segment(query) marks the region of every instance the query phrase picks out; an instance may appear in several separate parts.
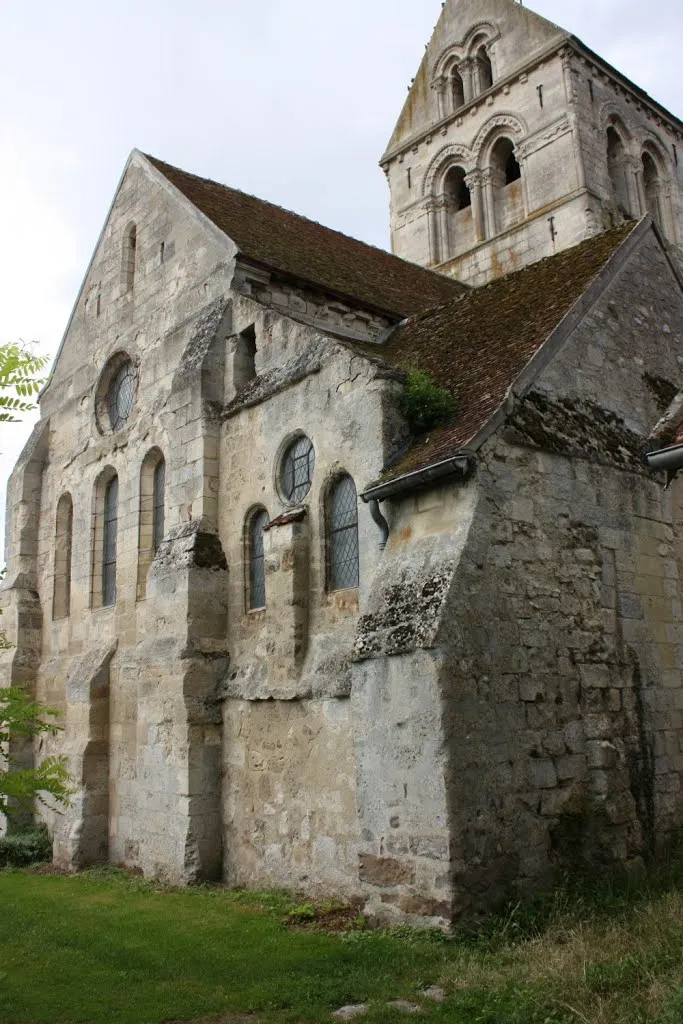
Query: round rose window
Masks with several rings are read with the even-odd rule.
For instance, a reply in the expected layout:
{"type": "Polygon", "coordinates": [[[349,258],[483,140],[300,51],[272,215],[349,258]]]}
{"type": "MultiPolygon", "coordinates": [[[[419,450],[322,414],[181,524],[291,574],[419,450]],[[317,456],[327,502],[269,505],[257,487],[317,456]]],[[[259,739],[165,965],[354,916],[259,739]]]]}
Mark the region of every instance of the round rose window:
{"type": "Polygon", "coordinates": [[[119,369],[112,380],[108,393],[108,408],[109,418],[112,430],[117,431],[124,427],[133,409],[136,379],[134,368],[130,361],[126,361],[119,369]]]}

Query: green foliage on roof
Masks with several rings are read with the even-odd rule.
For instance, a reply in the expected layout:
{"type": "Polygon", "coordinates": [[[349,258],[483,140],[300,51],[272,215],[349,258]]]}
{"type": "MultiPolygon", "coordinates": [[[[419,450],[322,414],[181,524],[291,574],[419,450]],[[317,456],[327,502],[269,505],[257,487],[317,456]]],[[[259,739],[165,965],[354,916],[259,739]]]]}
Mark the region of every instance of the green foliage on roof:
{"type": "Polygon", "coordinates": [[[411,370],[408,374],[407,379],[398,400],[398,408],[415,434],[421,434],[447,421],[455,414],[457,407],[456,399],[451,392],[437,384],[429,373],[423,370],[411,370]]]}

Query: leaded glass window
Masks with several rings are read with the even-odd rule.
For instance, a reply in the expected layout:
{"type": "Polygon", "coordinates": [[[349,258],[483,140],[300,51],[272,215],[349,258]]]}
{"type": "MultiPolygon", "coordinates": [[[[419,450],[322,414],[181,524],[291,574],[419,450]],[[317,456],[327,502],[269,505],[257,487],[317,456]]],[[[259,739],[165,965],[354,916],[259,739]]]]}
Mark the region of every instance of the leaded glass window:
{"type": "Polygon", "coordinates": [[[152,539],[153,547],[153,552],[156,553],[164,537],[165,519],[165,461],[162,457],[155,467],[153,481],[153,535],[152,539]]]}
{"type": "Polygon", "coordinates": [[[132,411],[135,391],[135,372],[131,361],[126,361],[117,372],[110,387],[108,397],[108,411],[112,430],[117,431],[124,427],[132,411]]]}
{"type": "Polygon", "coordinates": [[[328,501],[328,587],[332,591],[354,588],[359,586],[359,554],[357,493],[353,480],[348,476],[343,476],[337,480],[330,491],[328,501]]]}
{"type": "Polygon", "coordinates": [[[270,519],[269,515],[264,509],[253,515],[250,521],[248,538],[249,552],[249,610],[264,608],[266,604],[264,553],[264,543],[263,532],[270,519]]]}
{"type": "Polygon", "coordinates": [[[114,604],[116,600],[116,576],[117,542],[118,494],[118,477],[114,476],[107,485],[104,498],[103,521],[102,597],[102,606],[109,606],[114,604]]]}
{"type": "Polygon", "coordinates": [[[315,464],[315,454],[313,446],[309,438],[305,436],[301,436],[292,443],[285,454],[283,461],[281,479],[283,495],[288,503],[297,504],[308,494],[311,486],[315,464]]]}

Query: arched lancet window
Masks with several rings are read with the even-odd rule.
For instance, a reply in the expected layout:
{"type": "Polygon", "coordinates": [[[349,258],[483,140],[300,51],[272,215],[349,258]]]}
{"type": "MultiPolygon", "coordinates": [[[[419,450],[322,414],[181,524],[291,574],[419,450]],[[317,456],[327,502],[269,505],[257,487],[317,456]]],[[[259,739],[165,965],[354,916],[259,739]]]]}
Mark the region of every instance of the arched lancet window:
{"type": "Polygon", "coordinates": [[[270,520],[268,512],[264,509],[258,509],[253,512],[248,520],[246,534],[247,558],[247,605],[249,610],[255,610],[265,608],[266,604],[265,570],[264,553],[264,530],[270,520]]]}
{"type": "Polygon", "coordinates": [[[155,554],[164,536],[165,516],[165,462],[162,457],[156,467],[154,472],[153,487],[153,548],[155,554]]]}
{"type": "Polygon", "coordinates": [[[136,265],[137,231],[135,224],[131,224],[128,228],[124,238],[123,261],[123,278],[125,291],[132,291],[134,283],[136,265]]]}
{"type": "Polygon", "coordinates": [[[504,137],[497,140],[491,152],[491,167],[494,196],[494,230],[497,234],[525,219],[524,202],[521,178],[521,169],[516,157],[513,142],[509,139],[504,137]]]}
{"type": "Polygon", "coordinates": [[[642,155],[643,183],[646,209],[660,229],[663,229],[660,202],[660,174],[655,160],[649,152],[645,151],[642,155]]]}
{"type": "Polygon", "coordinates": [[[93,609],[116,603],[116,570],[118,507],[118,478],[113,467],[107,467],[100,474],[96,481],[93,495],[92,518],[92,563],[90,602],[93,609]]]}
{"type": "Polygon", "coordinates": [[[118,530],[118,476],[113,476],[106,485],[104,496],[103,516],[102,559],[102,606],[110,606],[116,603],[117,534],[118,530]]]}
{"type": "Polygon", "coordinates": [[[479,75],[479,91],[483,92],[490,88],[493,84],[493,71],[492,64],[486,46],[482,44],[477,51],[477,59],[479,75]]]}
{"type": "Polygon", "coordinates": [[[455,256],[469,248],[474,242],[474,232],[471,208],[472,202],[469,188],[466,181],[466,172],[461,166],[450,168],[444,180],[444,194],[446,202],[447,215],[445,229],[448,237],[442,240],[443,259],[455,256]]]}
{"type": "Polygon", "coordinates": [[[72,553],[73,515],[73,503],[70,494],[66,493],[61,496],[57,507],[55,541],[53,607],[53,619],[57,620],[69,616],[70,612],[71,571],[72,553]]]}
{"type": "Polygon", "coordinates": [[[328,590],[333,591],[355,588],[359,586],[359,551],[357,494],[354,482],[350,476],[344,475],[336,480],[328,494],[326,514],[327,532],[328,590]]]}
{"type": "Polygon", "coordinates": [[[623,215],[627,217],[631,216],[628,181],[627,155],[623,140],[614,126],[610,125],[607,130],[607,155],[608,171],[611,184],[613,198],[617,206],[623,215]]]}
{"type": "Polygon", "coordinates": [[[465,96],[463,79],[456,65],[451,68],[450,79],[451,95],[452,109],[456,111],[465,104],[465,96]]]}
{"type": "Polygon", "coordinates": [[[137,594],[139,600],[146,596],[147,577],[150,566],[165,534],[165,498],[166,470],[164,456],[159,448],[153,448],[144,458],[140,473],[140,491],[138,557],[137,594]]]}

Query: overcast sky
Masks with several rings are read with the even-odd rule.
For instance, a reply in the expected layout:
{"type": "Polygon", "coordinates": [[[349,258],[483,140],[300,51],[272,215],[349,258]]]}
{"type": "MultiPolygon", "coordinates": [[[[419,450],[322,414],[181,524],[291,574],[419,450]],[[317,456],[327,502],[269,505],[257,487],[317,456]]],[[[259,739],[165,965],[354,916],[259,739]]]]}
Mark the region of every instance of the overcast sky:
{"type": "MultiPolygon", "coordinates": [[[[388,195],[384,176],[377,166],[442,6],[440,0],[348,0],[335,4],[312,0],[127,0],[95,3],[90,0],[0,0],[0,341],[37,339],[41,352],[55,353],[127,156],[134,146],[190,170],[248,191],[374,244],[388,246],[388,195]]],[[[681,61],[683,6],[680,0],[537,0],[529,6],[571,31],[679,116],[683,116],[681,61]]],[[[2,487],[30,427],[26,425],[0,428],[0,483],[2,487]]]]}

